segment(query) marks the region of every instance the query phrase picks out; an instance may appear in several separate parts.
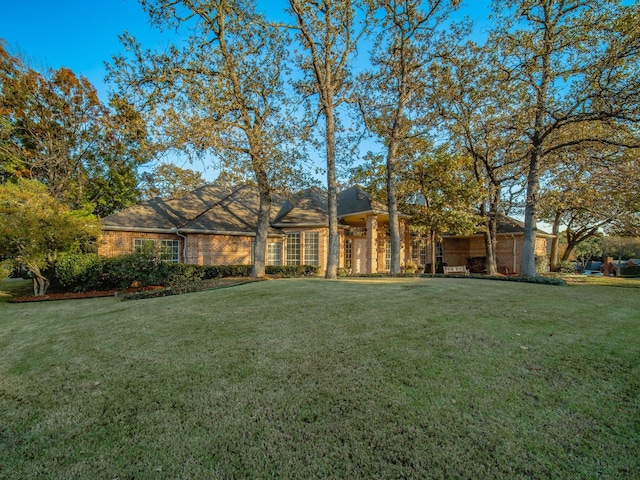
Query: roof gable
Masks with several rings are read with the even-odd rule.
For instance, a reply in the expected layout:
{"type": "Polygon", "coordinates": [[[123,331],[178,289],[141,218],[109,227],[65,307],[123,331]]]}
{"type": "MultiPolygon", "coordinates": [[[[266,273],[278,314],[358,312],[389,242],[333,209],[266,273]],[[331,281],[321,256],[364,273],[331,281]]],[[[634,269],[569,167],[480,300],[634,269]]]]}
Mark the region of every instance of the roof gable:
{"type": "Polygon", "coordinates": [[[316,187],[312,187],[302,191],[291,198],[284,201],[280,210],[273,221],[273,225],[281,227],[297,225],[319,225],[324,226],[328,225],[328,202],[327,193],[316,187]]]}
{"type": "MultiPolygon", "coordinates": [[[[257,189],[248,185],[243,185],[233,190],[230,194],[202,212],[194,219],[181,226],[182,231],[192,232],[242,233],[251,234],[255,233],[260,201],[257,189]]],[[[271,210],[271,221],[280,207],[278,198],[274,197],[271,210]]],[[[279,234],[279,230],[269,227],[269,234],[279,234]]]]}
{"type": "Polygon", "coordinates": [[[372,213],[387,213],[387,208],[384,204],[373,199],[371,197],[366,191],[359,186],[353,186],[339,193],[337,197],[338,209],[338,216],[344,216],[359,213],[371,212],[372,213]]]}
{"type": "Polygon", "coordinates": [[[166,200],[158,198],[143,202],[103,218],[102,222],[105,228],[118,228],[123,229],[128,227],[138,229],[170,229],[182,226],[201,215],[203,211],[211,207],[229,195],[229,190],[212,185],[206,185],[180,197],[166,200]]]}

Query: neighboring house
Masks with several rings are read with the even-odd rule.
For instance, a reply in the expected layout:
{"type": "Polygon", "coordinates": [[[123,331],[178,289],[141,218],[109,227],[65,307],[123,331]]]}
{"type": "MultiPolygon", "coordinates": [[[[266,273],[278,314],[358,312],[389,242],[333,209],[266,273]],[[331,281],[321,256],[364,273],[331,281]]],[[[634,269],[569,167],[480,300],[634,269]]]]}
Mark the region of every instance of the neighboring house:
{"type": "MultiPolygon", "coordinates": [[[[203,265],[252,263],[255,233],[259,202],[257,190],[249,185],[229,188],[207,185],[179,198],[167,200],[156,199],[141,203],[103,219],[103,234],[98,243],[98,253],[107,257],[132,252],[148,243],[159,245],[168,261],[203,265]]],[[[324,274],[328,242],[327,194],[320,189],[311,188],[291,197],[274,195],[267,247],[267,265],[319,265],[319,274],[324,274]]],[[[389,216],[385,205],[372,199],[362,188],[354,186],[338,194],[339,240],[339,266],[354,274],[385,272],[390,270],[389,216]]],[[[485,253],[482,234],[467,237],[445,236],[439,247],[439,261],[451,265],[465,265],[468,257],[481,256],[485,253]]],[[[401,245],[401,263],[426,264],[428,245],[425,240],[412,233],[406,225],[406,216],[401,215],[400,223],[401,245]]],[[[508,262],[508,272],[517,271],[516,259],[522,247],[522,228],[508,228],[499,235],[498,256],[501,263],[508,262]]]]}
{"type": "Polygon", "coordinates": [[[626,264],[625,266],[629,267],[636,266],[640,266],[640,259],[629,259],[626,264]]]}

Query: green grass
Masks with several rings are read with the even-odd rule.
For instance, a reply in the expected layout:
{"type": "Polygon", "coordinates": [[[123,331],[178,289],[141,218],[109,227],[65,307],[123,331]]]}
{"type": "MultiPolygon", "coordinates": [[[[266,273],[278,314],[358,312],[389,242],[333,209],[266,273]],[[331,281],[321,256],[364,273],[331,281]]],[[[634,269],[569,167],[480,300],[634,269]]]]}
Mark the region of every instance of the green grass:
{"type": "Polygon", "coordinates": [[[477,478],[496,479],[541,478],[640,478],[640,297],[637,290],[586,285],[562,287],[464,279],[403,278],[326,281],[317,279],[273,280],[220,290],[124,303],[114,298],[0,305],[0,478],[159,478],[477,478]]]}

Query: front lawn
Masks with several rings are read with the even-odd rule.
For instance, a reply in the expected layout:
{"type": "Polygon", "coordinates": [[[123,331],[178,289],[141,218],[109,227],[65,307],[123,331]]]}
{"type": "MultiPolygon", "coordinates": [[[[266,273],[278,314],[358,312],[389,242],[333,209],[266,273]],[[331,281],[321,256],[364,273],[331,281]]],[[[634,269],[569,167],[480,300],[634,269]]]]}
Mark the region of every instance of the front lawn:
{"type": "Polygon", "coordinates": [[[317,279],[273,280],[206,292],[128,302],[110,298],[26,304],[0,303],[0,478],[150,478],[470,478],[503,479],[532,478],[640,478],[640,296],[637,289],[587,285],[563,287],[466,279],[410,278],[389,279],[365,278],[328,281],[317,279]]]}

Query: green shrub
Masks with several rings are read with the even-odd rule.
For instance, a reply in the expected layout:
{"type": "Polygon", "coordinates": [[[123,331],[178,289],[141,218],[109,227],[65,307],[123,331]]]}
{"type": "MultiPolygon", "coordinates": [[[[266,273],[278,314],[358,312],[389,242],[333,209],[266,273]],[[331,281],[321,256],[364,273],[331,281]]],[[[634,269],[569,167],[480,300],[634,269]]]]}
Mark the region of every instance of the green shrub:
{"type": "Polygon", "coordinates": [[[535,264],[536,272],[539,273],[544,273],[548,272],[549,268],[550,260],[548,255],[536,255],[535,258],[535,264]]]}
{"type": "Polygon", "coordinates": [[[166,264],[167,276],[161,284],[164,286],[174,286],[201,282],[205,275],[205,267],[191,264],[169,263],[166,264]]]}
{"type": "Polygon", "coordinates": [[[265,273],[269,275],[274,275],[284,277],[293,277],[312,276],[317,275],[318,270],[319,266],[307,265],[287,265],[283,266],[266,266],[265,273]]]}
{"type": "Polygon", "coordinates": [[[59,255],[55,263],[47,268],[44,273],[50,279],[52,288],[65,291],[73,292],[77,292],[102,289],[102,285],[101,274],[103,269],[104,259],[100,258],[97,254],[83,253],[69,253],[59,255]]]}
{"type": "Polygon", "coordinates": [[[561,261],[556,264],[556,272],[565,273],[575,273],[575,267],[573,263],[568,261],[561,261]]]}
{"type": "Polygon", "coordinates": [[[204,267],[204,272],[203,279],[208,279],[228,277],[248,277],[251,275],[252,265],[209,265],[204,267]]]}
{"type": "Polygon", "coordinates": [[[351,273],[349,269],[343,268],[338,268],[337,271],[337,276],[340,277],[347,277],[351,276],[351,273]]]}
{"type": "Polygon", "coordinates": [[[563,286],[567,285],[567,282],[561,278],[542,276],[531,277],[523,276],[505,276],[501,275],[493,276],[483,275],[477,274],[461,275],[422,274],[421,277],[430,278],[465,278],[503,281],[540,284],[563,286]]]}
{"type": "Polygon", "coordinates": [[[190,272],[181,266],[160,260],[160,256],[151,251],[143,251],[109,258],[105,260],[101,274],[101,282],[103,289],[117,288],[124,290],[135,284],[140,287],[151,285],[167,286],[173,282],[177,282],[184,278],[196,278],[196,268],[190,272]]]}
{"type": "Polygon", "coordinates": [[[640,266],[635,265],[633,266],[627,266],[622,268],[621,271],[621,275],[628,276],[640,276],[640,266]]]}

